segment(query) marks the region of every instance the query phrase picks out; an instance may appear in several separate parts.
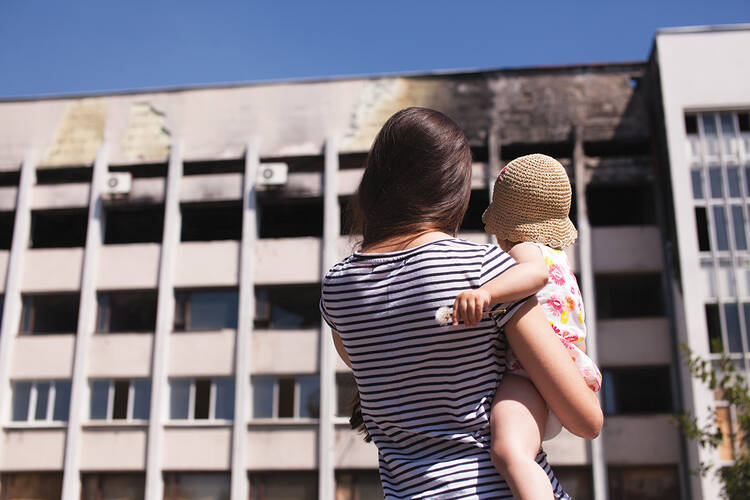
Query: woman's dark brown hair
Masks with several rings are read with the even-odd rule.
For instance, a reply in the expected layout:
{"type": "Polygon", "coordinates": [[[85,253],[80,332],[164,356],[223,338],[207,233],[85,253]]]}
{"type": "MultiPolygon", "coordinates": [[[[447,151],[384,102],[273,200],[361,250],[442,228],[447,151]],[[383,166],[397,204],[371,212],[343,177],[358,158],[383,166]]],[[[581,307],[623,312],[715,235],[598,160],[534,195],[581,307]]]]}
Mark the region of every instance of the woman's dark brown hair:
{"type": "Polygon", "coordinates": [[[439,230],[455,236],[468,206],[471,182],[471,151],[465,135],[455,122],[442,113],[428,108],[410,107],[395,113],[383,126],[377,136],[369,153],[364,174],[358,189],[352,200],[353,232],[363,234],[361,246],[365,247],[398,236],[415,234],[428,229],[439,230]]]}

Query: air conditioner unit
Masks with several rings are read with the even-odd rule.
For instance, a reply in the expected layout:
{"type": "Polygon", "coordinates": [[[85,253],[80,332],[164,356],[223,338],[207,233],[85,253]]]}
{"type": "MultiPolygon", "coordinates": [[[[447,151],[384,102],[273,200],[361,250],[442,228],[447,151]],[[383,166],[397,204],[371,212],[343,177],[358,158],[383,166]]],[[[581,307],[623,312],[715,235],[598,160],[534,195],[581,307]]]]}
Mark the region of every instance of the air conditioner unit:
{"type": "Polygon", "coordinates": [[[130,193],[132,181],[132,174],[128,172],[109,172],[106,176],[103,192],[107,194],[125,194],[130,193]]]}
{"type": "Polygon", "coordinates": [[[287,180],[288,166],[286,163],[263,163],[259,165],[257,173],[257,184],[262,185],[281,185],[286,184],[287,180]]]}

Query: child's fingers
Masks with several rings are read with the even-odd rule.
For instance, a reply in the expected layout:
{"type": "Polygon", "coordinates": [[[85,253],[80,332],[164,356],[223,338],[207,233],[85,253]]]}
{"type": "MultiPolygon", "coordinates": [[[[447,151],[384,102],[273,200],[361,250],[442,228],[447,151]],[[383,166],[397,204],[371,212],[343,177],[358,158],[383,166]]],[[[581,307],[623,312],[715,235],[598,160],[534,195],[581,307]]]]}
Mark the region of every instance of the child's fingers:
{"type": "Polygon", "coordinates": [[[458,296],[454,302],[452,316],[452,325],[454,326],[458,326],[459,320],[461,316],[461,302],[460,298],[459,299],[458,296]]]}
{"type": "Polygon", "coordinates": [[[481,319],[483,308],[481,299],[477,298],[476,301],[474,311],[474,325],[476,325],[480,323],[482,318],[481,319]]]}
{"type": "Polygon", "coordinates": [[[468,300],[466,303],[465,310],[466,314],[462,317],[466,326],[472,327],[475,326],[475,304],[474,300],[468,300]]]}

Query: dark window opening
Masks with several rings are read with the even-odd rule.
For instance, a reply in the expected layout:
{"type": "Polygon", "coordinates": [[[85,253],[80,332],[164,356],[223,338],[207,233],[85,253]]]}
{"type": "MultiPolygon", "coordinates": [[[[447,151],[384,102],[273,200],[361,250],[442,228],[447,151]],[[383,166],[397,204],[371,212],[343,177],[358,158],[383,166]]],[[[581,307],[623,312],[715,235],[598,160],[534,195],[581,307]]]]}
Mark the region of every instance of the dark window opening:
{"type": "Polygon", "coordinates": [[[564,158],[571,158],[573,151],[573,144],[569,142],[550,142],[548,143],[517,143],[502,145],[501,150],[501,159],[506,162],[513,160],[521,156],[537,153],[545,154],[553,157],[560,161],[564,158]]]}
{"type": "Polygon", "coordinates": [[[294,414],[295,378],[280,378],[278,381],[278,418],[293,418],[294,414]]]}
{"type": "Polygon", "coordinates": [[[15,211],[2,211],[0,214],[0,249],[10,249],[12,244],[12,240],[14,227],[15,211]]]}
{"type": "Polygon", "coordinates": [[[673,411],[670,370],[667,366],[653,367],[623,368],[603,369],[602,395],[603,407],[605,414],[631,414],[668,413],[673,411]]]}
{"type": "MultiPolygon", "coordinates": [[[[267,157],[261,158],[261,163],[287,163],[289,172],[322,172],[324,168],[324,156],[320,155],[313,155],[309,156],[277,157],[267,157]]],[[[339,165],[341,169],[342,156],[341,154],[339,157],[339,165]]]]}
{"type": "Polygon", "coordinates": [[[242,201],[234,202],[218,202],[187,204],[181,206],[182,216],[181,241],[240,240],[242,235],[242,201]]]}
{"type": "Polygon", "coordinates": [[[485,144],[484,146],[471,146],[472,160],[475,162],[489,162],[489,152],[488,148],[485,144]]]}
{"type": "MultiPolygon", "coordinates": [[[[336,490],[336,500],[373,500],[385,498],[382,488],[379,475],[377,470],[339,470],[335,470],[336,490]]],[[[567,492],[569,491],[567,483],[564,483],[567,492]]],[[[554,471],[557,472],[557,466],[554,471]]],[[[315,498],[313,497],[304,497],[307,498],[315,498]]]]}
{"type": "MultiPolygon", "coordinates": [[[[222,500],[230,498],[230,474],[221,472],[215,473],[177,472],[164,472],[164,500],[196,500],[200,499],[211,500],[222,500]]],[[[263,500],[270,500],[270,497],[263,497],[263,500]]]]}
{"type": "Polygon", "coordinates": [[[21,330],[20,334],[42,334],[75,333],[77,329],[79,302],[79,293],[63,293],[57,294],[23,295],[23,300],[21,330]]]}
{"type": "Polygon", "coordinates": [[[122,165],[109,165],[109,172],[130,172],[133,178],[142,178],[167,177],[168,165],[164,163],[158,163],[156,164],[144,164],[122,165]]]}
{"type": "Polygon", "coordinates": [[[20,173],[19,169],[14,171],[4,172],[0,172],[0,186],[6,186],[15,187],[19,185],[20,179],[20,173]]]}
{"type": "Polygon", "coordinates": [[[697,116],[692,114],[685,114],[685,128],[686,134],[691,135],[697,135],[698,133],[697,116]]]}
{"type": "Polygon", "coordinates": [[[87,209],[67,209],[63,210],[46,210],[32,211],[31,218],[31,248],[58,248],[81,247],[85,246],[88,217],[87,209]]]}
{"type": "Polygon", "coordinates": [[[245,168],[245,161],[243,157],[242,159],[209,161],[187,162],[183,163],[183,175],[185,176],[207,174],[230,173],[243,173],[245,168]]]}
{"type": "Polygon", "coordinates": [[[128,401],[130,384],[130,380],[118,380],[114,382],[114,391],[113,408],[112,419],[127,419],[128,401]]]}
{"type": "Polygon", "coordinates": [[[704,207],[695,207],[695,212],[699,250],[702,251],[710,251],[710,241],[708,227],[708,222],[706,208],[704,207]]]}
{"type": "Polygon", "coordinates": [[[211,387],[211,379],[196,379],[195,384],[195,400],[194,419],[209,419],[211,387]]]}
{"type": "Polygon", "coordinates": [[[486,209],[489,203],[489,192],[485,189],[479,190],[472,190],[471,193],[468,207],[460,227],[460,231],[484,231],[484,225],[482,221],[482,215],[486,209]]]}
{"type": "Polygon", "coordinates": [[[661,278],[660,274],[630,274],[626,275],[595,275],[597,314],[599,319],[606,319],[636,317],[651,317],[664,315],[664,303],[661,278]]]}
{"type": "Polygon", "coordinates": [[[323,202],[321,198],[303,199],[273,199],[269,197],[259,196],[258,200],[259,204],[258,210],[259,216],[259,238],[309,237],[321,237],[323,232],[323,202]]]}
{"type": "Polygon", "coordinates": [[[319,301],[321,296],[319,284],[303,285],[258,286],[255,290],[256,299],[255,328],[262,329],[293,329],[319,327],[320,323],[319,301]]]}
{"type": "Polygon", "coordinates": [[[591,470],[591,466],[561,466],[555,465],[554,472],[556,477],[564,486],[566,493],[576,500],[594,500],[593,491],[593,483],[591,470]]]}
{"type": "Polygon", "coordinates": [[[37,169],[36,174],[36,183],[40,185],[50,184],[71,183],[90,183],[92,178],[93,167],[68,167],[66,168],[59,168],[37,169]]]}
{"type": "Polygon", "coordinates": [[[198,290],[194,291],[175,291],[175,308],[174,331],[199,331],[229,329],[237,329],[238,301],[238,294],[236,290],[198,290]]]}
{"type": "Polygon", "coordinates": [[[723,344],[721,332],[721,328],[719,308],[718,304],[705,304],[705,310],[707,326],[707,330],[710,344],[710,351],[713,353],[720,353],[723,349],[723,344]]]}
{"type": "Polygon", "coordinates": [[[116,499],[129,500],[143,499],[145,490],[145,473],[83,473],[81,476],[81,486],[82,490],[81,495],[81,500],[112,500],[116,499]]]}
{"type": "Polygon", "coordinates": [[[589,185],[586,191],[586,196],[589,219],[592,226],[650,225],[656,223],[655,212],[655,203],[653,187],[648,185],[617,186],[605,185],[589,185]]]}
{"type": "Polygon", "coordinates": [[[163,237],[164,205],[155,205],[132,207],[105,207],[105,225],[104,244],[113,244],[161,242],[163,237]]]}
{"type": "Polygon", "coordinates": [[[585,142],[583,146],[585,156],[598,157],[615,157],[620,156],[624,157],[643,156],[651,156],[651,143],[646,139],[640,140],[621,141],[616,140],[608,141],[597,141],[585,142]]]}
{"type": "Polygon", "coordinates": [[[151,332],[155,331],[157,303],[157,292],[153,290],[143,291],[112,292],[100,293],[98,297],[98,312],[97,331],[103,333],[138,332],[151,332]]]}
{"type": "Polygon", "coordinates": [[[649,465],[645,466],[608,466],[609,500],[661,500],[681,498],[678,475],[676,466],[666,466],[649,465]]]}
{"type": "Polygon", "coordinates": [[[352,169],[365,168],[367,159],[368,153],[348,153],[344,154],[339,154],[339,169],[352,169]]]}
{"type": "Polygon", "coordinates": [[[21,499],[48,500],[59,500],[62,496],[62,486],[63,476],[62,472],[14,472],[12,473],[4,472],[0,474],[0,484],[2,484],[2,490],[0,493],[0,499],[4,500],[21,499]]]}
{"type": "Polygon", "coordinates": [[[738,113],[738,117],[739,127],[740,132],[750,132],[750,112],[742,112],[738,113]]]}

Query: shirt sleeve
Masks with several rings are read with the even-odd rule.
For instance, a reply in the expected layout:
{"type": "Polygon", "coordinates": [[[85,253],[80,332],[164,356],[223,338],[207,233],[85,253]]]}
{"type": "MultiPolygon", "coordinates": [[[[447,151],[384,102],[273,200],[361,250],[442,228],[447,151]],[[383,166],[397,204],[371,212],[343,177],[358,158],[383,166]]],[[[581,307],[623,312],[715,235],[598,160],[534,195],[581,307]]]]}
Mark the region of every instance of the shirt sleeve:
{"type": "MultiPolygon", "coordinates": [[[[509,254],[505,252],[497,246],[491,245],[484,257],[479,282],[481,286],[502,274],[517,264],[509,254]]],[[[490,317],[494,320],[498,327],[502,327],[512,316],[532,295],[518,301],[492,305],[490,308],[490,317]]]]}
{"type": "Polygon", "coordinates": [[[333,330],[338,332],[338,329],[333,319],[327,310],[325,304],[325,298],[326,297],[322,296],[319,303],[319,307],[321,315],[323,319],[333,330]]]}

